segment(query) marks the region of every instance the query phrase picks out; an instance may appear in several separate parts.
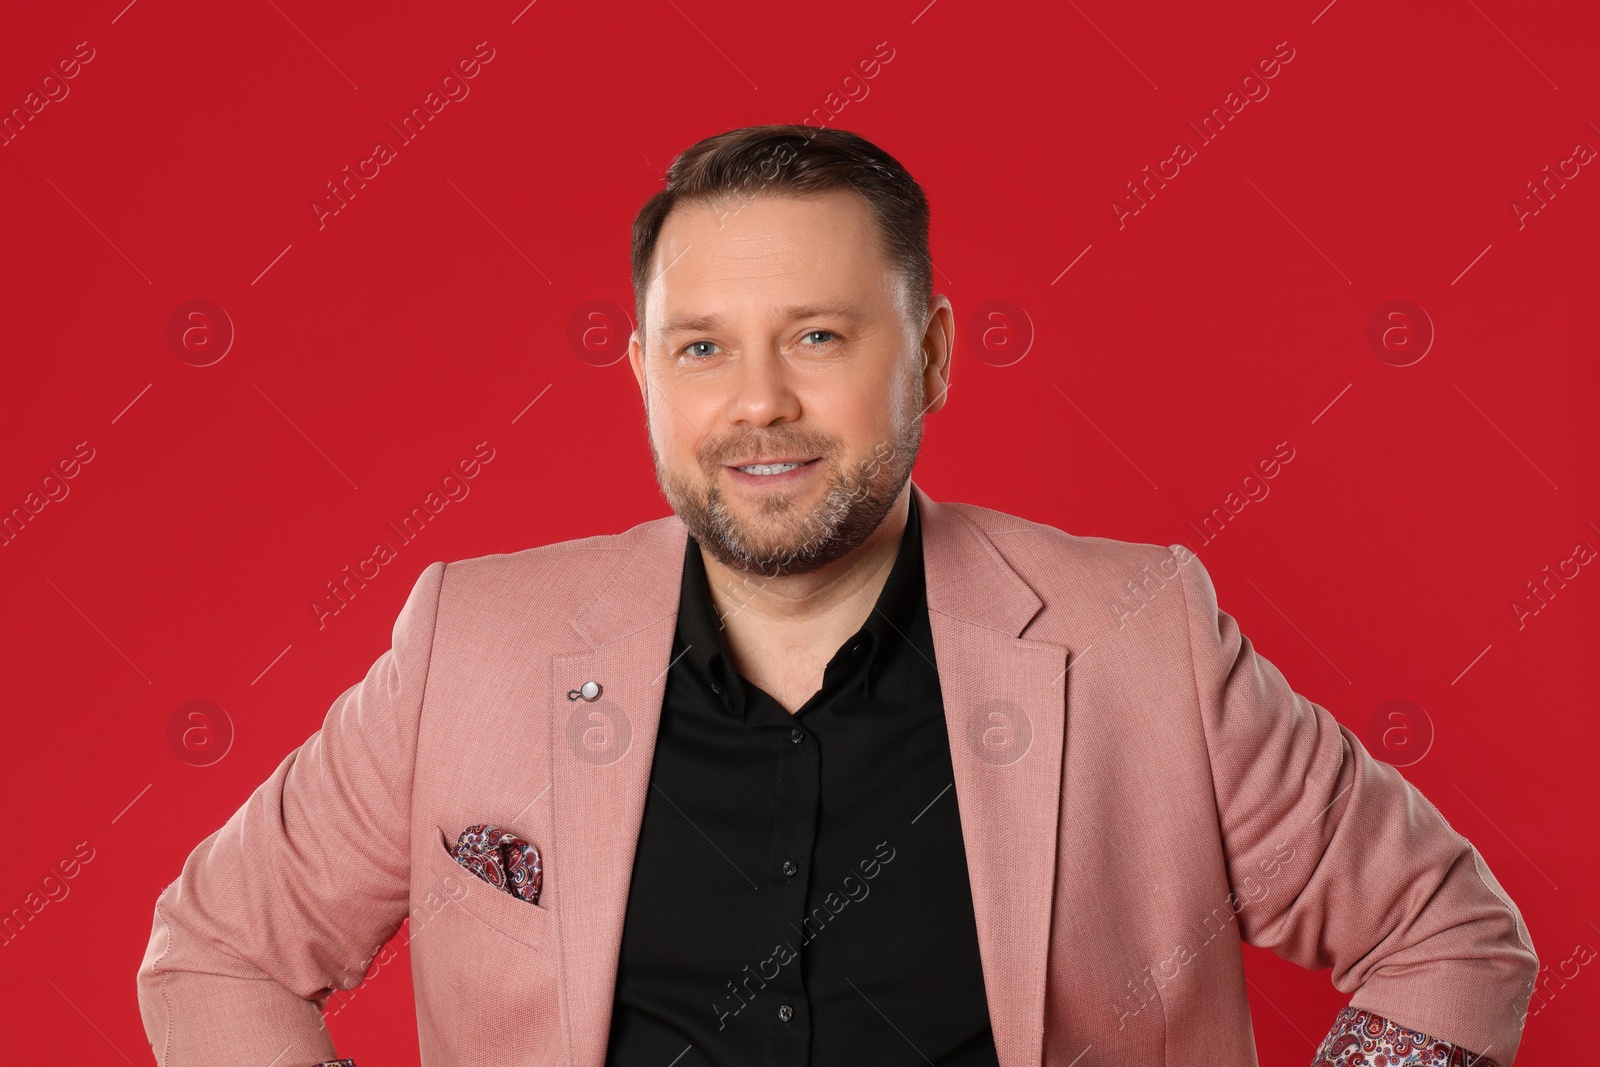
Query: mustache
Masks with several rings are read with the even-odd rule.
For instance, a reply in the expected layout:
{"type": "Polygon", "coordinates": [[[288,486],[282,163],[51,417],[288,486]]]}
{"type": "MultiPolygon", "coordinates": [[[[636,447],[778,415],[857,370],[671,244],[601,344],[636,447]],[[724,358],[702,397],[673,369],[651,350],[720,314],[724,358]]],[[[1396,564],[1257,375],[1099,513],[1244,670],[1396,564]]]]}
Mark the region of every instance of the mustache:
{"type": "Polygon", "coordinates": [[[753,441],[746,443],[730,443],[701,451],[702,463],[708,467],[720,467],[734,460],[753,455],[758,456],[790,455],[813,456],[826,460],[832,455],[833,448],[830,443],[795,440],[778,440],[774,441],[753,441]]]}

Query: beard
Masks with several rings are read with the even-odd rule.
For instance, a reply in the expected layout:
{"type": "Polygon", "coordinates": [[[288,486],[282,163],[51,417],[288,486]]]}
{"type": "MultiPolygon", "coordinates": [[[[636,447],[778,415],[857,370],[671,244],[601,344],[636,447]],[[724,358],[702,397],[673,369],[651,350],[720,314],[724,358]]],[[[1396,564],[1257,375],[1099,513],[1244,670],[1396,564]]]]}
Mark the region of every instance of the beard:
{"type": "Polygon", "coordinates": [[[922,435],[923,384],[919,373],[902,384],[900,401],[893,407],[895,426],[891,440],[877,446],[869,456],[856,462],[842,455],[842,445],[836,437],[804,432],[736,433],[720,441],[704,440],[697,454],[703,477],[693,480],[680,477],[664,468],[652,435],[648,434],[657,481],[664,496],[700,547],[727,568],[771,578],[808,573],[841,559],[863,545],[893,507],[914,466],[922,435]],[[816,476],[827,479],[820,501],[809,507],[796,501],[796,494],[774,489],[752,494],[753,517],[731,506],[723,489],[723,463],[751,455],[818,455],[816,476]]]}

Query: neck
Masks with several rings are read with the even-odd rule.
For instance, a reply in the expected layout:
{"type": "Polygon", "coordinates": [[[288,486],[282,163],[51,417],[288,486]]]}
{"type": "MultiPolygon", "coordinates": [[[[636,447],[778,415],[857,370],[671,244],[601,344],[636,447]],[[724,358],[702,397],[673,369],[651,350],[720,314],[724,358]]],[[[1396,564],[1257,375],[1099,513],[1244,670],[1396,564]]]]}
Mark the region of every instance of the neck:
{"type": "Polygon", "coordinates": [[[894,505],[866,541],[848,554],[810,573],[771,577],[727,567],[700,549],[713,604],[723,624],[726,642],[735,647],[742,639],[776,640],[779,645],[840,644],[864,623],[886,582],[903,537],[909,515],[911,484],[909,480],[894,505]]]}

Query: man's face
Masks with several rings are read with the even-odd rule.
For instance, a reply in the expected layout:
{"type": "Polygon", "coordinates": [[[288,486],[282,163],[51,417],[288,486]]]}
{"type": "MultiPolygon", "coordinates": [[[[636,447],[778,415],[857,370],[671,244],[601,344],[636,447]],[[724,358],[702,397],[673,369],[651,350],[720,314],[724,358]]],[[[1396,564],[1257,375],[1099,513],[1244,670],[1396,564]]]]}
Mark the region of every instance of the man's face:
{"type": "Polygon", "coordinates": [[[644,335],[630,338],[629,358],[643,393],[657,479],[669,503],[701,546],[723,566],[773,577],[810,572],[860,547],[893,506],[909,476],[920,444],[922,412],[942,407],[947,360],[924,372],[924,323],[903,305],[901,278],[889,269],[878,228],[863,197],[844,190],[806,198],[768,195],[676,207],[661,230],[644,303],[644,335]],[[741,471],[737,466],[765,460],[803,461],[803,466],[778,474],[741,471]]]}

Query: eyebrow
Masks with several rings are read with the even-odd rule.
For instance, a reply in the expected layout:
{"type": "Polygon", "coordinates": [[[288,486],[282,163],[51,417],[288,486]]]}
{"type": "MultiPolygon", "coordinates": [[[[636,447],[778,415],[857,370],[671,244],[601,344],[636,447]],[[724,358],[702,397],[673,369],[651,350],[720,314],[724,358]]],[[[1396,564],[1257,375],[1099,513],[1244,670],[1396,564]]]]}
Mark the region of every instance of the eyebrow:
{"type": "MultiPolygon", "coordinates": [[[[781,321],[786,322],[816,318],[829,318],[842,319],[857,325],[865,319],[865,314],[857,306],[842,302],[821,304],[793,305],[780,310],[781,321]]],[[[663,335],[670,337],[681,333],[714,331],[724,324],[724,319],[714,314],[672,316],[663,325],[663,335]]]]}

